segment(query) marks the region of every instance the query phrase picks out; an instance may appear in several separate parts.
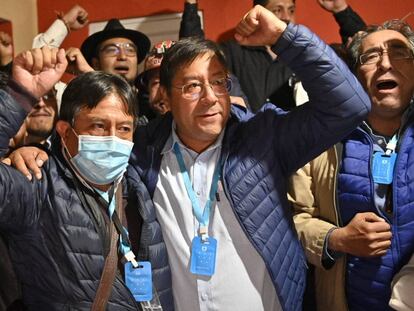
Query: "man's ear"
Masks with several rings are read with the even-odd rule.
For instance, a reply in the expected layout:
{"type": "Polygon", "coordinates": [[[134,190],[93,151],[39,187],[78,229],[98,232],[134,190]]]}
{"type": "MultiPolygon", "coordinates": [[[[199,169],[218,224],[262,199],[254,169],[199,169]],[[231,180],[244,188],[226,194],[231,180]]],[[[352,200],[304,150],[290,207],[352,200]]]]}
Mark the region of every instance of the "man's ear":
{"type": "Polygon", "coordinates": [[[167,109],[167,111],[171,111],[171,107],[169,93],[167,90],[164,86],[160,86],[159,89],[160,94],[163,102],[167,109]]]}
{"type": "Polygon", "coordinates": [[[95,70],[100,70],[100,63],[98,59],[99,58],[94,57],[91,59],[92,63],[92,68],[95,70]]]}
{"type": "Polygon", "coordinates": [[[70,131],[71,131],[71,127],[69,123],[65,121],[59,120],[58,120],[55,127],[57,132],[60,136],[62,140],[67,141],[68,136],[70,131]]]}

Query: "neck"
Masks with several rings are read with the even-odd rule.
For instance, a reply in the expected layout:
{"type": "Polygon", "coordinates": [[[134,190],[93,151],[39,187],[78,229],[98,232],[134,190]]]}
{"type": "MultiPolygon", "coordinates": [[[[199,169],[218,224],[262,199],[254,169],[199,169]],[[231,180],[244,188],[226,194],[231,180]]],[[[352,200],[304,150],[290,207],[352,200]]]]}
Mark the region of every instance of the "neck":
{"type": "Polygon", "coordinates": [[[369,116],[367,119],[368,123],[370,126],[376,133],[387,136],[391,136],[396,133],[399,129],[401,125],[401,116],[396,117],[391,119],[385,120],[382,118],[377,118],[374,116],[369,116]]]}
{"type": "Polygon", "coordinates": [[[211,145],[215,142],[215,140],[210,142],[195,140],[184,139],[180,137],[181,142],[187,147],[192,150],[198,153],[199,154],[203,152],[205,150],[211,145]]]}

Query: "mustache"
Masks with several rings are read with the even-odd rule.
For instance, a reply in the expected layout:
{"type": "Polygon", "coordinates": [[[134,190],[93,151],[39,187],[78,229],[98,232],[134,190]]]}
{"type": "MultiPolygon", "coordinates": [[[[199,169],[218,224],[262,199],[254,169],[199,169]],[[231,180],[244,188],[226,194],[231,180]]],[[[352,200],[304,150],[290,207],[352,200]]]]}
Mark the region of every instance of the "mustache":
{"type": "Polygon", "coordinates": [[[50,109],[46,108],[42,108],[38,109],[39,108],[34,108],[28,115],[28,117],[43,115],[52,116],[52,113],[50,109]]]}

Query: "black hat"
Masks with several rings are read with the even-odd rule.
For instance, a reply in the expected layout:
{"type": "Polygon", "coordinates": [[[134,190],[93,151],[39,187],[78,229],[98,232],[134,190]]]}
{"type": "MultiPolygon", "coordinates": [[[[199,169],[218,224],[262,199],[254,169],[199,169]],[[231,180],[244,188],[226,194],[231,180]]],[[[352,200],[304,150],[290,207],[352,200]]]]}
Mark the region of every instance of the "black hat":
{"type": "Polygon", "coordinates": [[[91,60],[95,55],[97,46],[102,42],[108,39],[119,37],[129,39],[136,45],[137,49],[139,63],[143,61],[150,48],[150,41],[148,37],[144,34],[138,31],[130,29],[126,29],[120,22],[118,19],[110,19],[103,30],[95,33],[88,37],[83,43],[81,47],[81,51],[88,63],[91,64],[91,60]]]}

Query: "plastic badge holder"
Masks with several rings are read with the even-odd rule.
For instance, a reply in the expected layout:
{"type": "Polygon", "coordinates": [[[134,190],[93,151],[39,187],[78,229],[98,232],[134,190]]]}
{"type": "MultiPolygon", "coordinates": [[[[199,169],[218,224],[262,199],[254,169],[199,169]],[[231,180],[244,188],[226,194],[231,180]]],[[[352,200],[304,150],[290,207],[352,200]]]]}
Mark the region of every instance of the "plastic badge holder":
{"type": "Polygon", "coordinates": [[[200,237],[196,236],[193,240],[192,244],[190,269],[191,273],[195,274],[211,276],[214,274],[215,270],[216,255],[217,245],[217,240],[209,236],[205,242],[200,237]]]}
{"type": "Polygon", "coordinates": [[[136,301],[152,301],[152,281],[151,266],[150,262],[143,261],[139,263],[138,268],[134,268],[130,261],[125,264],[125,281],[127,286],[133,295],[136,301]]]}

